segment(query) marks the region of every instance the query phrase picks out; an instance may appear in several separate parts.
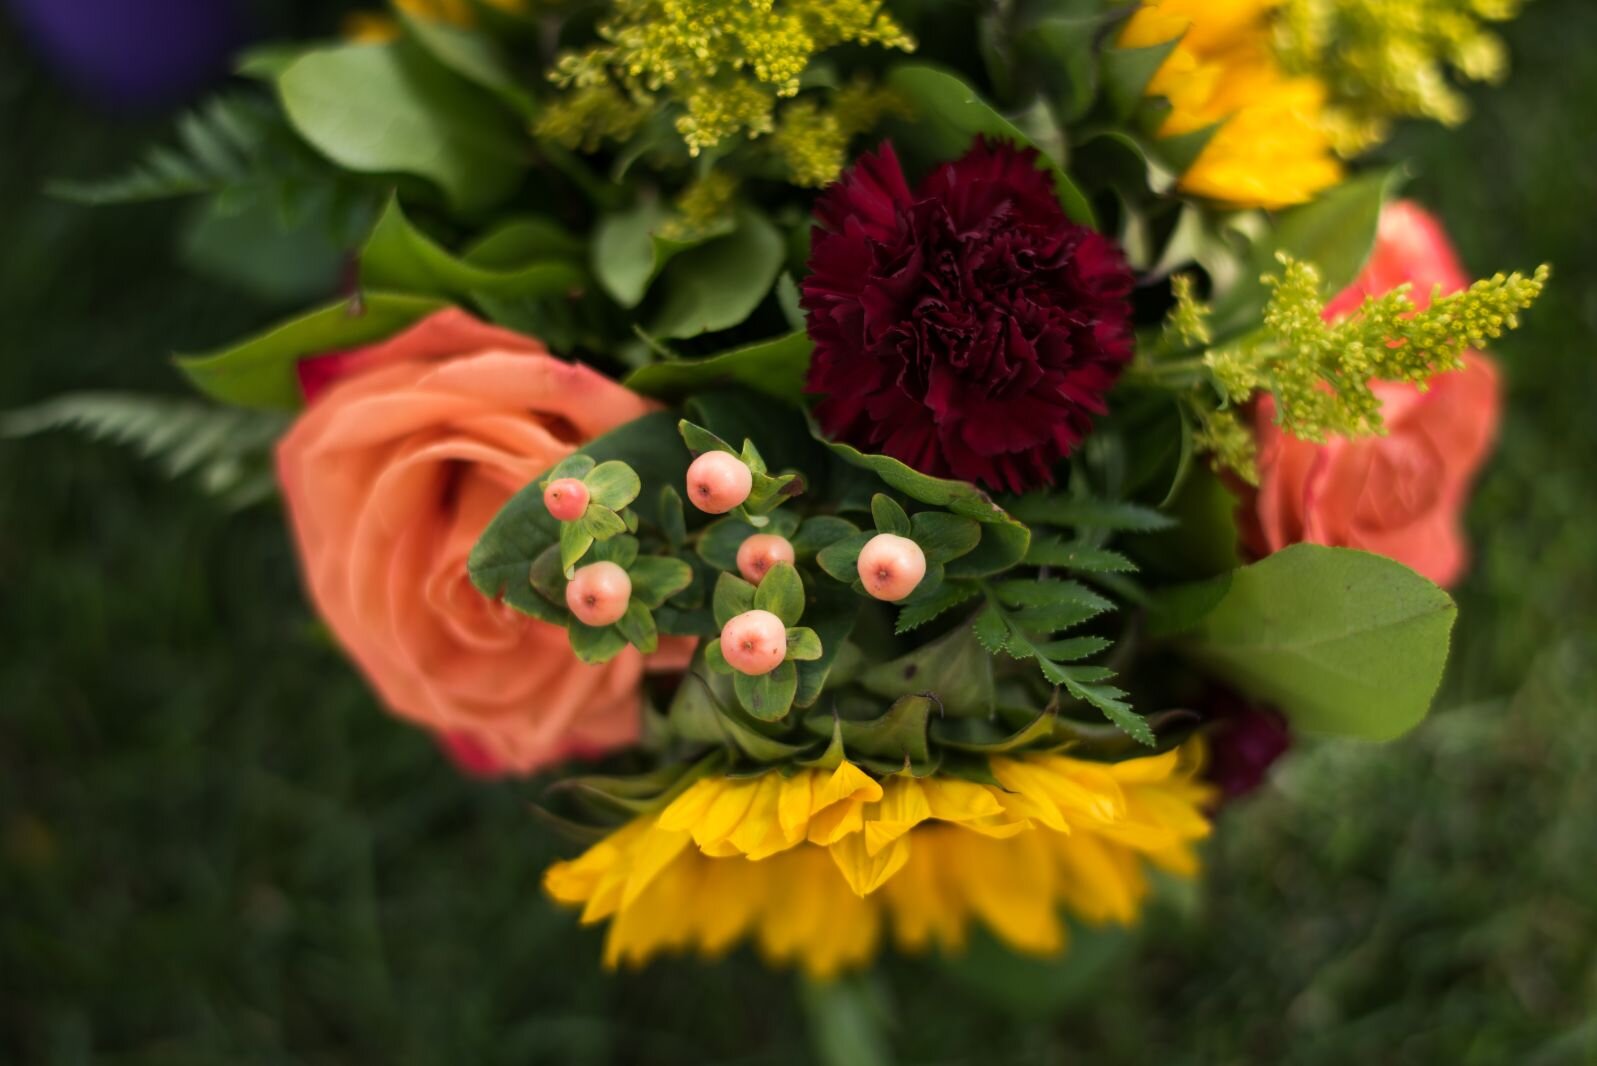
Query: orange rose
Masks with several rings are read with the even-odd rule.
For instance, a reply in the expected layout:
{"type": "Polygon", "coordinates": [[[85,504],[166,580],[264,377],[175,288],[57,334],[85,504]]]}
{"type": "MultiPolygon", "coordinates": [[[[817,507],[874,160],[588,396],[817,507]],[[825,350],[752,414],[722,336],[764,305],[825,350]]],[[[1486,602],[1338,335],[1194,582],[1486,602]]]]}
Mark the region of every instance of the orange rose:
{"type": "Polygon", "coordinates": [[[466,557],[485,526],[512,494],[588,440],[648,412],[648,401],[584,366],[557,361],[537,341],[484,324],[457,310],[445,310],[380,345],[301,363],[301,381],[311,403],[278,446],[277,468],[310,594],[320,614],[393,712],[441,734],[449,751],[475,772],[528,772],[567,756],[599,753],[634,740],[639,728],[643,658],[631,648],[604,666],[583,665],[571,652],[563,628],[525,617],[481,595],[467,579],[466,557]]]}
{"type": "MultiPolygon", "coordinates": [[[[1464,370],[1435,376],[1426,392],[1404,384],[1377,384],[1388,435],[1354,440],[1334,438],[1321,446],[1292,437],[1274,423],[1274,405],[1267,396],[1257,409],[1260,487],[1244,514],[1244,537],[1260,555],[1300,542],[1359,548],[1391,557],[1445,586],[1460,578],[1468,559],[1461,523],[1472,480],[1494,441],[1500,405],[1497,369],[1485,356],[1469,352],[1464,370]]],[[[1467,287],[1467,279],[1439,223],[1415,204],[1398,201],[1383,211],[1372,256],[1358,280],[1327,307],[1328,318],[1350,312],[1369,294],[1381,294],[1406,281],[1413,284],[1412,297],[1419,308],[1428,305],[1434,285],[1450,293],[1467,287]]]]}

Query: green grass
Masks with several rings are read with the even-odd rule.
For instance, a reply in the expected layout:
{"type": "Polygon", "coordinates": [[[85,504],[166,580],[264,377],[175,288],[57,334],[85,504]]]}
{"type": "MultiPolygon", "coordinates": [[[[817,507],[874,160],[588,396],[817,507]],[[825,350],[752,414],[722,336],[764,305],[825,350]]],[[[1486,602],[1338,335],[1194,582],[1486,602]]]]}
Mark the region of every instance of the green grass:
{"type": "MultiPolygon", "coordinates": [[[[793,981],[740,956],[717,968],[672,961],[617,978],[598,969],[598,937],[541,899],[537,874],[557,846],[526,814],[527,787],[462,783],[423,737],[379,714],[341,658],[318,635],[299,594],[279,516],[268,507],[230,517],[121,453],[58,436],[0,448],[0,1062],[802,1063],[812,1059],[793,981]]],[[[1523,331],[1503,346],[1513,405],[1470,521],[1479,561],[1467,587],[1441,714],[1390,747],[1326,744],[1301,749],[1268,795],[1226,812],[1206,885],[1152,914],[1140,951],[1108,964],[1064,1010],[1041,1017],[1004,1012],[932,962],[892,962],[880,987],[896,1017],[888,1036],[902,1061],[941,1063],[1575,1063],[1597,1061],[1597,644],[1596,360],[1597,99],[1597,10],[1579,0],[1537,0],[1510,33],[1517,73],[1505,90],[1476,93],[1478,114],[1463,130],[1412,129],[1389,152],[1414,157],[1413,193],[1445,214],[1467,262],[1481,271],[1553,262],[1556,282],[1523,331]]],[[[108,122],[67,101],[0,33],[0,409],[84,386],[180,390],[162,353],[219,343],[272,312],[181,268],[174,250],[175,209],[88,210],[42,199],[43,180],[111,170],[161,126],[108,122]]]]}

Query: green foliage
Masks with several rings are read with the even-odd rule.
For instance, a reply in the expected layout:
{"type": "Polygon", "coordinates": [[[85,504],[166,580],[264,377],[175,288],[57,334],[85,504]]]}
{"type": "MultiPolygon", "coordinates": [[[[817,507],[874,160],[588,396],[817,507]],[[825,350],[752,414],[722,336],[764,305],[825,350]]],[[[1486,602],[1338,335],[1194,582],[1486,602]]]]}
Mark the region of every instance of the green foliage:
{"type": "MultiPolygon", "coordinates": [[[[915,117],[893,141],[900,151],[913,152],[925,161],[946,161],[963,155],[977,136],[984,136],[1026,147],[1036,147],[1020,129],[986,104],[979,93],[953,75],[928,65],[908,64],[894,68],[886,84],[906,100],[915,117]]],[[[1067,215],[1081,224],[1096,225],[1090,204],[1052,156],[1043,151],[1040,160],[1053,177],[1060,201],[1067,215]]]]}
{"type": "Polygon", "coordinates": [[[808,334],[801,330],[780,337],[701,358],[664,361],[650,364],[631,373],[624,382],[630,389],[663,399],[679,399],[705,390],[728,385],[738,385],[782,401],[793,402],[802,398],[812,347],[808,334]]]}
{"type": "Polygon", "coordinates": [[[175,357],[175,363],[199,390],[221,402],[248,407],[294,409],[304,404],[295,369],[300,359],[381,341],[447,305],[430,297],[373,291],[363,293],[351,300],[342,300],[276,326],[218,352],[175,357]]]}
{"type": "Polygon", "coordinates": [[[76,430],[91,439],[126,445],[157,464],[169,478],[196,477],[202,489],[233,507],[244,507],[268,497],[275,488],[270,465],[270,448],[288,425],[286,417],[273,413],[221,407],[200,401],[130,393],[85,392],[64,394],[34,406],[0,414],[0,437],[18,438],[54,430],[76,430]]]}
{"type": "Polygon", "coordinates": [[[728,235],[736,227],[736,220],[730,212],[725,213],[712,225],[698,225],[690,236],[666,233],[675,216],[654,199],[645,199],[630,208],[606,214],[600,219],[593,236],[591,255],[594,273],[608,294],[624,307],[636,307],[673,257],[710,240],[728,235]]]}
{"type": "Polygon", "coordinates": [[[263,97],[243,90],[217,95],[178,120],[176,147],[154,146],[147,151],[143,160],[121,175],[100,180],[55,182],[49,187],[54,194],[74,201],[97,205],[135,203],[203,195],[214,196],[225,214],[232,215],[254,205],[266,205],[286,228],[294,228],[319,211],[339,244],[355,241],[379,196],[374,186],[337,168],[312,149],[292,130],[281,111],[263,97]]]}
{"type": "Polygon", "coordinates": [[[1299,730],[1384,741],[1403,734],[1424,718],[1441,678],[1457,609],[1446,592],[1402,565],[1384,557],[1352,550],[1299,544],[1194,589],[1179,589],[1166,594],[1164,630],[1174,632],[1178,648],[1195,662],[1256,699],[1280,708],[1299,730]]]}
{"type": "Polygon", "coordinates": [[[664,293],[659,307],[650,319],[649,334],[667,339],[690,338],[740,325],[769,294],[782,267],[785,251],[780,231],[760,212],[750,207],[737,211],[735,228],[727,235],[690,248],[675,256],[658,281],[664,293]]]}
{"type": "Polygon", "coordinates": [[[359,263],[362,283],[370,287],[468,301],[480,294],[511,299],[565,294],[585,281],[586,275],[577,258],[583,245],[547,219],[518,219],[496,229],[475,251],[458,256],[446,250],[409,221],[397,196],[391,198],[361,251],[359,263]]]}
{"type": "Polygon", "coordinates": [[[380,45],[340,45],[305,52],[274,77],[284,112],[298,134],[340,167],[362,174],[409,174],[432,181],[457,213],[473,216],[505,200],[520,181],[527,162],[524,140],[513,115],[489,94],[457,76],[407,40],[380,45]]]}

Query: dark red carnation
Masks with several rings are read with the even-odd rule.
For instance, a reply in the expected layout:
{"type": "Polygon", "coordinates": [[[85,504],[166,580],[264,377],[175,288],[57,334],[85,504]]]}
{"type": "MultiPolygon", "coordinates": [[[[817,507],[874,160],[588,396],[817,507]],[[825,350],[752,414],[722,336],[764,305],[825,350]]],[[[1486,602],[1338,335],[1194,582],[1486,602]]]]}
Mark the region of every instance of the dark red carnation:
{"type": "Polygon", "coordinates": [[[821,396],[815,412],[827,435],[892,456],[921,471],[1015,491],[1051,482],[1053,466],[1082,440],[1133,348],[1129,296],[1134,280],[1119,249],[1107,237],[1067,219],[1056,197],[1052,177],[1037,166],[1037,151],[979,140],[962,159],[939,167],[912,193],[891,145],[865,156],[820,197],[803,300],[815,349],[807,390],[821,396]]]}

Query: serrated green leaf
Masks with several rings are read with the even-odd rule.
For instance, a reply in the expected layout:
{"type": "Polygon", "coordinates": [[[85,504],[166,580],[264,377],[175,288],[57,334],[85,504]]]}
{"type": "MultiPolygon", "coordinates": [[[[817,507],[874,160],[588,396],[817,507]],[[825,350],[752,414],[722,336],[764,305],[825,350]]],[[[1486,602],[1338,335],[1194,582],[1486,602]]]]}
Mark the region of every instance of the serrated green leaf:
{"type": "Polygon", "coordinates": [[[1013,579],[994,583],[992,589],[1001,601],[1010,607],[1042,607],[1060,604],[1069,604],[1090,608],[1098,613],[1114,610],[1116,605],[1098,593],[1075,581],[1050,579],[1013,579]]]}
{"type": "Polygon", "coordinates": [[[1096,636],[1081,636],[1036,644],[1035,651],[1041,657],[1049,659],[1056,663],[1067,663],[1086,658],[1106,650],[1113,645],[1107,638],[1096,636]]]}
{"type": "Polygon", "coordinates": [[[933,620],[974,597],[980,591],[976,585],[962,582],[946,582],[927,600],[907,605],[900,610],[895,627],[895,633],[901,635],[933,620]]]}
{"type": "Polygon", "coordinates": [[[1077,682],[1067,674],[1062,682],[1069,693],[1097,708],[1112,722],[1138,743],[1151,747],[1156,746],[1156,739],[1147,719],[1136,712],[1120,698],[1127,694],[1122,690],[1112,686],[1077,682]]]}
{"type": "Polygon", "coordinates": [[[1081,572],[1106,573],[1136,572],[1137,568],[1127,557],[1118,552],[1056,537],[1045,537],[1034,540],[1024,560],[1030,565],[1056,567],[1081,572]]]}
{"type": "Polygon", "coordinates": [[[909,538],[912,529],[910,519],[904,508],[887,495],[879,493],[872,497],[871,511],[876,530],[882,533],[889,533],[909,538]]]}
{"type": "Polygon", "coordinates": [[[777,563],[768,570],[754,591],[753,605],[756,609],[768,611],[778,617],[787,627],[795,626],[802,616],[805,604],[805,592],[802,580],[794,567],[787,563],[777,563]]]}
{"type": "Polygon", "coordinates": [[[1095,605],[1067,601],[1026,608],[1013,612],[1009,617],[1013,626],[1028,634],[1051,634],[1083,623],[1103,613],[1103,609],[1095,605]]]}
{"type": "Polygon", "coordinates": [[[733,674],[734,690],[744,709],[756,720],[767,722],[775,721],[785,717],[792,708],[797,689],[797,668],[793,661],[787,660],[768,673],[755,677],[740,673],[733,674]]]}
{"type": "Polygon", "coordinates": [[[990,604],[975,619],[972,626],[973,632],[982,647],[994,656],[1005,651],[1011,635],[1008,624],[1003,615],[990,604]]]}
{"type": "Polygon", "coordinates": [[[824,650],[819,637],[813,629],[801,627],[787,629],[788,658],[797,661],[817,661],[822,657],[824,650]]]}
{"type": "Polygon", "coordinates": [[[717,580],[712,601],[715,618],[718,625],[723,627],[733,618],[755,608],[756,587],[732,573],[722,573],[717,580]]]}

